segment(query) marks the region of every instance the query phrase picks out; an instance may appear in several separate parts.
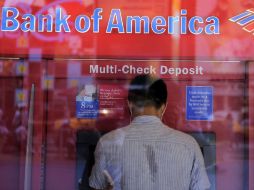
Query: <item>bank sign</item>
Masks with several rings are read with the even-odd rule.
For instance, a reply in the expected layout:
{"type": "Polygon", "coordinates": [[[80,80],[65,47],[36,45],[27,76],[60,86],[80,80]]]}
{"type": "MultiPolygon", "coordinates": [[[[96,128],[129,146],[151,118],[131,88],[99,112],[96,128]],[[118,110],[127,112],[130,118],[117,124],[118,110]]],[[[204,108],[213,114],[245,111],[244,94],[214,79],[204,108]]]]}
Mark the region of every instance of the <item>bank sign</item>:
{"type": "Polygon", "coordinates": [[[166,17],[160,16],[156,16],[152,18],[148,16],[127,16],[123,18],[121,9],[112,9],[106,22],[107,26],[105,31],[100,31],[100,23],[103,19],[103,8],[95,8],[92,15],[78,15],[73,18],[75,16],[69,15],[62,10],[62,8],[56,8],[54,13],[45,15],[43,14],[39,14],[35,15],[26,13],[21,15],[19,9],[12,7],[2,7],[0,31],[11,32],[19,30],[26,32],[55,32],[60,33],[64,32],[68,33],[76,31],[80,33],[84,33],[89,32],[98,33],[102,32],[110,34],[111,32],[122,34],[128,33],[141,34],[148,34],[152,33],[157,34],[164,34],[166,33],[170,35],[179,34],[183,35],[189,33],[196,35],[203,34],[212,35],[216,35],[220,34],[220,21],[218,17],[214,16],[210,16],[205,18],[198,16],[188,17],[188,11],[185,9],[181,9],[179,15],[166,17]],[[74,19],[74,23],[69,21],[74,19]]]}

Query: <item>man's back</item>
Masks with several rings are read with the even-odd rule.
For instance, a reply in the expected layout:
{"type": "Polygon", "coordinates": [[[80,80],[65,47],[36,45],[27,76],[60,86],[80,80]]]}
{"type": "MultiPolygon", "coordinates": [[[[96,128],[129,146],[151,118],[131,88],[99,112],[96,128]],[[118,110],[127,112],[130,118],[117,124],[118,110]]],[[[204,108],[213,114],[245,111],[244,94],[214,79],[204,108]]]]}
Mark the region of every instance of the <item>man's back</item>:
{"type": "Polygon", "coordinates": [[[193,189],[202,190],[209,187],[209,182],[205,171],[203,159],[199,147],[196,142],[192,137],[163,125],[159,118],[152,116],[141,116],[135,118],[133,122],[128,126],[114,131],[102,137],[97,147],[95,156],[97,159],[90,178],[90,185],[95,188],[100,189],[104,188],[107,183],[103,170],[106,170],[110,175],[114,182],[114,189],[131,190],[139,190],[143,189],[148,190],[186,190],[193,189]]]}

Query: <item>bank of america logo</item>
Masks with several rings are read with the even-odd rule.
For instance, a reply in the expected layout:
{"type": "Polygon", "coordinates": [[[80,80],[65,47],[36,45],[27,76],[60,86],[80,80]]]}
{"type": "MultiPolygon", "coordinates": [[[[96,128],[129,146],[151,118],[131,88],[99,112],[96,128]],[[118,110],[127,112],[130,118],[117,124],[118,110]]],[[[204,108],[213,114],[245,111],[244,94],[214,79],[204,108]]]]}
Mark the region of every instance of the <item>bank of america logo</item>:
{"type": "Polygon", "coordinates": [[[242,29],[250,33],[253,32],[254,32],[254,8],[250,9],[249,9],[244,12],[229,19],[230,21],[234,22],[243,27],[242,29]]]}

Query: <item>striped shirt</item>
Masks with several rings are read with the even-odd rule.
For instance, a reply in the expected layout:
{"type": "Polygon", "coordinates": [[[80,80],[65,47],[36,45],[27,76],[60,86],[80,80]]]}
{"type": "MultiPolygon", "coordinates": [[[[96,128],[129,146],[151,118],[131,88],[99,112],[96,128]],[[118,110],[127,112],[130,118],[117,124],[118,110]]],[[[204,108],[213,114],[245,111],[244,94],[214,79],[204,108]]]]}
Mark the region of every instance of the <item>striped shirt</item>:
{"type": "Polygon", "coordinates": [[[89,181],[90,186],[96,189],[104,189],[109,183],[104,171],[106,170],[111,177],[114,184],[114,189],[119,190],[202,190],[209,189],[210,185],[205,168],[203,157],[198,144],[191,136],[175,130],[164,125],[159,118],[152,116],[140,116],[135,118],[129,126],[115,130],[103,136],[98,142],[95,153],[95,161],[89,181]]]}

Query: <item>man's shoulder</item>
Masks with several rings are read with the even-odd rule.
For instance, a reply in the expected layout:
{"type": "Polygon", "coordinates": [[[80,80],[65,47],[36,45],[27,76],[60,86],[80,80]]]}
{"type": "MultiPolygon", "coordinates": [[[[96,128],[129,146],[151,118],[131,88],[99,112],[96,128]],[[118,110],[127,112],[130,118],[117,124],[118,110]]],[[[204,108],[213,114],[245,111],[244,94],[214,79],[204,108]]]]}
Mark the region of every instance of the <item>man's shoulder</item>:
{"type": "Polygon", "coordinates": [[[189,146],[196,146],[197,144],[196,140],[190,135],[184,132],[171,128],[166,126],[166,131],[168,131],[168,133],[164,133],[169,137],[169,136],[172,138],[168,138],[169,140],[174,142],[176,143],[183,144],[189,146]]]}
{"type": "Polygon", "coordinates": [[[126,136],[127,131],[128,131],[129,126],[124,127],[120,128],[119,128],[112,131],[104,135],[100,138],[100,142],[105,145],[122,144],[126,136]]]}
{"type": "MultiPolygon", "coordinates": [[[[193,148],[197,146],[198,145],[195,139],[190,135],[186,133],[169,127],[165,125],[165,127],[161,128],[161,130],[159,134],[163,134],[161,135],[160,136],[160,141],[165,142],[177,144],[186,146],[190,148],[193,148]]],[[[126,137],[131,130],[131,126],[129,125],[118,129],[116,129],[104,135],[100,138],[100,142],[104,145],[122,145],[126,137]]]]}

